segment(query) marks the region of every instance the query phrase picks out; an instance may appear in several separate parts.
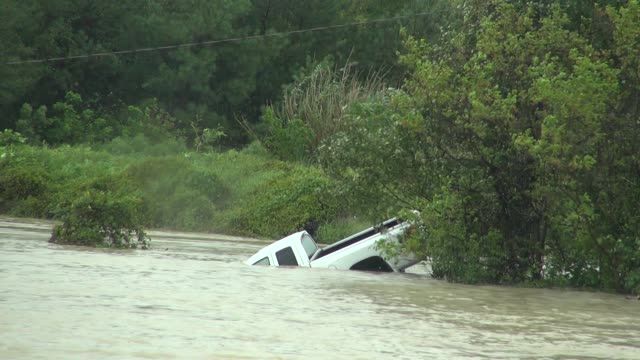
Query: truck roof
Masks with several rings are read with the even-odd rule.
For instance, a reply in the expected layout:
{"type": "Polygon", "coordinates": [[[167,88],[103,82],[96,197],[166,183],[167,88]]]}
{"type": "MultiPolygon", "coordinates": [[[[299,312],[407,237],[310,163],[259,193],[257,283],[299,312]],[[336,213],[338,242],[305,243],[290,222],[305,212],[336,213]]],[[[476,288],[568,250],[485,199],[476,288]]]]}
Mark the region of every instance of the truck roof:
{"type": "Polygon", "coordinates": [[[305,231],[300,231],[287,236],[263,248],[255,254],[249,258],[246,262],[247,264],[251,265],[267,256],[287,247],[293,247],[293,244],[300,240],[304,234],[309,234],[305,231]]]}

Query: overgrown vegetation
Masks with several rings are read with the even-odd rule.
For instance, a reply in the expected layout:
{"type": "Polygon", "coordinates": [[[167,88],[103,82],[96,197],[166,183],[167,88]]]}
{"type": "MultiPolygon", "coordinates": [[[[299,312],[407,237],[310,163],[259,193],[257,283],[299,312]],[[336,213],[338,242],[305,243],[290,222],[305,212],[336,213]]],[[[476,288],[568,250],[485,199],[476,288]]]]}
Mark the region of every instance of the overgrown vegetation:
{"type": "MultiPolygon", "coordinates": [[[[148,149],[149,153],[116,154],[81,146],[50,149],[22,144],[18,134],[8,131],[1,134],[17,143],[10,146],[1,146],[0,173],[0,211],[13,215],[59,219],[64,223],[54,231],[54,241],[90,245],[103,245],[129,247],[146,246],[146,242],[133,241],[144,238],[143,227],[168,228],[195,231],[211,231],[258,236],[278,237],[294,231],[306,229],[312,232],[342,214],[342,201],[333,194],[332,182],[320,169],[301,164],[290,164],[274,159],[259,145],[255,144],[240,152],[210,153],[183,152],[157,155],[155,148],[148,149]]],[[[338,238],[324,238],[323,241],[333,242],[338,238]]],[[[119,138],[113,141],[121,145],[125,140],[119,138]]],[[[104,148],[111,149],[114,144],[106,144],[104,148]]],[[[135,145],[137,138],[128,140],[135,145]]]]}
{"type": "Polygon", "coordinates": [[[465,7],[465,20],[436,43],[428,43],[410,36],[406,42],[408,51],[401,59],[412,70],[403,88],[380,101],[372,101],[352,107],[346,118],[350,126],[329,141],[322,156],[323,166],[360,200],[382,199],[375,211],[417,208],[426,229],[416,240],[406,242],[408,249],[431,259],[435,277],[474,283],[543,283],[638,292],[640,288],[640,213],[639,108],[640,3],[631,0],[622,7],[593,8],[592,19],[571,19],[553,1],[544,6],[515,5],[499,0],[465,7]]]}
{"type": "Polygon", "coordinates": [[[284,160],[307,160],[315,158],[318,148],[329,138],[344,128],[344,114],[351,105],[367,101],[378,95],[384,87],[381,73],[371,73],[363,77],[348,63],[342,68],[336,68],[329,62],[325,61],[318,64],[300,75],[291,86],[285,89],[282,99],[278,106],[268,106],[264,114],[263,119],[266,126],[265,146],[276,156],[284,160]]]}
{"type": "Polygon", "coordinates": [[[143,226],[235,233],[274,237],[305,228],[325,241],[338,240],[354,224],[403,214],[422,224],[396,251],[411,251],[432,262],[434,277],[470,283],[561,285],[640,293],[640,3],[636,0],[562,1],[382,1],[376,0],[197,2],[179,5],[152,1],[136,4],[88,4],[57,0],[47,5],[10,1],[0,15],[1,58],[53,57],[206,40],[211,33],[221,38],[295,30],[423,12],[409,21],[402,20],[205,47],[189,47],[164,52],[1,67],[0,110],[4,131],[0,133],[0,212],[18,215],[61,219],[55,240],[124,246],[144,246],[143,226]]]}
{"type": "Polygon", "coordinates": [[[54,227],[50,242],[54,243],[125,248],[148,248],[151,243],[142,228],[143,222],[143,202],[121,174],[114,174],[94,179],[75,188],[77,194],[72,197],[65,197],[62,201],[55,204],[55,211],[62,223],[54,227]]]}

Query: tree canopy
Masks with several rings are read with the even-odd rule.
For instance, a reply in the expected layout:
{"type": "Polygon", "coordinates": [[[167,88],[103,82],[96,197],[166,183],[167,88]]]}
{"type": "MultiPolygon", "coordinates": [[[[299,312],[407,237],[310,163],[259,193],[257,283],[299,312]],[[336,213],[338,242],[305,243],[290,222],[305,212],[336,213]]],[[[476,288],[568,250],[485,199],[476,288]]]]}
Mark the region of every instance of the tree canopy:
{"type": "Polygon", "coordinates": [[[177,128],[188,129],[192,123],[209,128],[223,127],[231,144],[245,143],[245,135],[234,119],[244,117],[253,123],[258,123],[262,106],[277,101],[282,87],[292,81],[295,74],[310,61],[320,61],[330,56],[338,65],[349,61],[363,68],[395,67],[397,63],[396,53],[401,47],[400,26],[409,26],[417,34],[437,31],[436,15],[309,32],[200,46],[195,46],[38,63],[5,65],[13,61],[45,59],[197,43],[207,41],[272,34],[396,17],[430,9],[429,4],[441,1],[403,1],[392,4],[379,0],[362,0],[354,2],[342,0],[318,1],[269,0],[215,1],[195,0],[176,2],[160,0],[121,3],[86,0],[25,1],[7,0],[0,15],[1,67],[0,108],[2,128],[14,128],[24,102],[35,108],[42,106],[50,108],[72,91],[104,112],[113,112],[124,104],[137,106],[149,99],[157,99],[160,107],[174,117],[177,128]]]}
{"type": "Polygon", "coordinates": [[[640,286],[640,230],[638,221],[640,188],[638,84],[640,39],[640,4],[633,0],[621,7],[592,7],[591,19],[573,19],[559,1],[544,7],[495,0],[468,6],[464,20],[435,43],[409,36],[406,42],[408,51],[401,59],[411,70],[402,90],[352,108],[347,118],[348,126],[328,142],[322,157],[324,166],[377,212],[387,207],[419,210],[426,231],[407,243],[406,249],[432,258],[434,275],[458,281],[504,283],[550,280],[582,286],[632,290],[640,286]]]}

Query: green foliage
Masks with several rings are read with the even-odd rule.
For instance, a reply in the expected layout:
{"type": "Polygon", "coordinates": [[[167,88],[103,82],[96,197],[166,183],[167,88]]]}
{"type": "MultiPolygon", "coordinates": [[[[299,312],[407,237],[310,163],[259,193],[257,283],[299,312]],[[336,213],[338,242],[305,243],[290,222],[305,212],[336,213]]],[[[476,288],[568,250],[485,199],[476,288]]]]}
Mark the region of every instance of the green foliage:
{"type": "Polygon", "coordinates": [[[406,248],[432,260],[434,275],[456,281],[503,283],[548,281],[561,284],[636,292],[637,278],[638,190],[638,110],[636,85],[640,83],[629,68],[637,68],[638,1],[630,1],[626,7],[607,9],[610,33],[588,38],[579,33],[560,7],[551,5],[542,12],[533,5],[516,5],[497,0],[464,4],[465,19],[433,45],[409,36],[406,43],[408,51],[401,59],[411,70],[402,92],[351,107],[346,118],[348,126],[327,141],[322,163],[329,173],[338,177],[362,204],[378,199],[377,209],[419,209],[427,231],[405,243],[406,248]],[[601,40],[612,34],[613,41],[601,40]]]}
{"type": "Polygon", "coordinates": [[[227,187],[212,170],[196,167],[187,159],[183,156],[158,157],[145,158],[130,165],[126,172],[139,189],[146,205],[146,222],[148,226],[190,230],[206,230],[211,228],[216,211],[225,206],[229,196],[227,187]]]}
{"type": "Polygon", "coordinates": [[[9,168],[0,175],[0,184],[2,184],[1,194],[5,197],[14,198],[25,198],[29,196],[38,196],[45,192],[47,187],[47,174],[41,168],[33,167],[27,168],[9,168]]]}
{"type": "Polygon", "coordinates": [[[7,0],[0,15],[0,57],[5,61],[63,56],[211,40],[289,31],[426,12],[431,15],[389,22],[223,44],[72,61],[0,67],[0,128],[15,128],[0,133],[0,210],[13,214],[66,219],[58,234],[82,243],[134,241],[140,224],[195,230],[214,230],[276,237],[303,228],[318,229],[321,239],[334,240],[352,223],[337,220],[356,210],[374,221],[417,208],[425,227],[406,238],[402,249],[431,259],[435,276],[465,282],[556,284],[640,292],[640,121],[640,4],[637,0],[451,1],[313,0],[307,1],[269,0],[165,2],[80,2],[65,0],[38,2],[7,0]],[[241,151],[214,152],[247,141],[242,126],[263,142],[241,151]],[[396,85],[405,78],[402,90],[384,90],[383,83],[396,85]],[[319,160],[323,171],[299,163],[319,160]],[[131,215],[136,220],[129,223],[112,218],[131,215]],[[106,218],[88,210],[101,209],[106,218]]]}
{"type": "Polygon", "coordinates": [[[409,158],[415,153],[419,160],[419,150],[414,149],[412,140],[404,136],[404,122],[399,121],[401,117],[410,121],[414,116],[410,111],[404,112],[391,103],[391,98],[395,91],[387,91],[384,95],[367,102],[354,104],[346,110],[342,130],[326,140],[320,150],[320,163],[332,177],[338,180],[340,185],[338,191],[351,202],[351,208],[359,208],[371,218],[377,220],[394,215],[403,206],[418,206],[413,202],[417,199],[411,195],[416,191],[408,188],[423,188],[425,179],[420,174],[419,163],[409,158]],[[406,146],[403,150],[397,147],[401,142],[406,146]],[[401,184],[396,179],[405,179],[401,184]]]}
{"type": "MultiPolygon", "coordinates": [[[[104,55],[99,57],[25,64],[0,67],[0,129],[17,127],[17,120],[32,122],[46,119],[38,113],[42,105],[50,112],[46,117],[56,117],[60,120],[50,124],[52,133],[38,136],[51,138],[47,141],[76,141],[85,133],[76,131],[77,120],[82,119],[85,108],[59,109],[62,114],[52,113],[55,103],[64,103],[68,93],[72,92],[95,104],[91,109],[111,110],[124,103],[139,106],[149,99],[157,99],[159,106],[173,115],[175,130],[188,131],[194,119],[202,119],[200,128],[221,129],[229,136],[222,138],[224,145],[237,145],[246,142],[246,136],[233,120],[238,115],[245,116],[252,125],[258,123],[263,105],[278,102],[281,90],[310,59],[323,59],[329,55],[341,64],[350,64],[363,71],[384,67],[392,70],[393,81],[400,79],[403,73],[397,62],[395,52],[401,48],[400,27],[405,26],[411,34],[436,34],[449,19],[442,13],[411,19],[270,37],[204,46],[193,46],[161,51],[143,51],[133,54],[104,55]],[[19,114],[24,103],[39,105],[33,107],[34,117],[19,114]]],[[[0,59],[4,62],[74,56],[182,44],[189,44],[218,39],[247,37],[323,27],[451,8],[447,1],[439,0],[425,2],[405,1],[390,3],[379,0],[348,1],[344,0],[311,0],[300,2],[285,0],[195,0],[183,4],[156,0],[132,3],[104,3],[69,0],[42,2],[6,0],[0,15],[0,59]]],[[[99,135],[109,137],[110,118],[101,115],[107,121],[99,135]]],[[[34,143],[39,142],[32,134],[25,134],[34,143]]]]}
{"type": "Polygon", "coordinates": [[[139,106],[127,106],[126,109],[122,109],[118,117],[113,120],[117,123],[121,123],[120,128],[117,134],[125,137],[132,137],[142,135],[154,144],[173,139],[180,141],[184,137],[185,131],[176,128],[176,119],[160,106],[156,99],[146,101],[139,106]]]}
{"type": "Polygon", "coordinates": [[[205,151],[213,151],[213,147],[222,139],[227,136],[221,128],[212,129],[208,128],[205,128],[201,131],[191,124],[195,132],[194,143],[194,147],[196,152],[205,151]]]}
{"type": "Polygon", "coordinates": [[[320,171],[314,168],[300,167],[287,169],[282,175],[268,182],[261,184],[249,197],[234,205],[232,210],[234,223],[241,228],[247,230],[251,233],[262,234],[273,237],[279,237],[298,230],[306,229],[313,233],[319,225],[335,218],[339,211],[339,200],[331,191],[331,181],[320,171]]]}
{"type": "Polygon", "coordinates": [[[27,145],[14,148],[12,155],[0,160],[1,175],[2,179],[0,185],[3,189],[2,211],[13,215],[49,218],[53,217],[57,204],[74,195],[77,188],[82,182],[94,177],[105,176],[121,166],[117,160],[112,157],[100,152],[94,152],[84,147],[63,147],[52,149],[33,147],[27,145]]]}
{"type": "Polygon", "coordinates": [[[56,229],[54,241],[103,247],[103,239],[111,237],[112,246],[136,246],[136,230],[145,227],[171,228],[181,230],[213,231],[261,236],[277,236],[306,227],[310,232],[320,226],[320,239],[334,241],[351,231],[351,224],[336,220],[342,216],[342,209],[332,192],[332,182],[318,170],[300,165],[292,165],[272,159],[263,147],[256,143],[242,151],[199,153],[185,153],[181,146],[175,153],[161,153],[171,150],[172,143],[151,144],[140,134],[141,148],[121,138],[103,147],[115,152],[98,151],[82,146],[49,148],[21,145],[14,149],[13,155],[0,159],[0,211],[17,216],[51,218],[63,221],[63,225],[56,229]],[[330,227],[332,232],[324,237],[330,227]]]}
{"type": "Polygon", "coordinates": [[[23,167],[12,166],[4,164],[0,166],[0,211],[5,212],[13,209],[15,215],[22,215],[33,214],[40,215],[44,213],[44,208],[43,201],[47,196],[49,177],[42,167],[35,166],[23,167]]]}
{"type": "Polygon", "coordinates": [[[263,116],[263,120],[266,127],[267,134],[263,140],[264,145],[273,155],[282,160],[295,161],[300,161],[309,158],[311,154],[311,145],[314,135],[312,129],[307,126],[304,122],[298,119],[290,119],[287,121],[276,116],[272,108],[267,107],[263,116]]]}
{"type": "Polygon", "coordinates": [[[70,92],[66,95],[64,102],[55,103],[52,108],[54,115],[50,116],[47,112],[47,108],[44,105],[35,110],[29,105],[25,103],[21,109],[20,118],[16,124],[16,128],[26,136],[30,142],[36,144],[42,142],[49,144],[59,144],[63,143],[72,144],[92,140],[87,136],[94,136],[98,138],[108,138],[112,129],[106,126],[106,121],[98,116],[90,109],[82,109],[83,103],[79,94],[70,92]]]}
{"type": "MultiPolygon", "coordinates": [[[[260,145],[254,144],[245,150],[220,153],[182,153],[156,156],[131,153],[125,155],[93,150],[82,146],[63,146],[51,149],[26,145],[16,148],[14,155],[0,160],[0,211],[14,215],[69,220],[65,234],[78,244],[87,233],[73,232],[77,223],[87,224],[83,229],[94,233],[87,243],[92,243],[98,240],[98,214],[94,212],[83,215],[84,206],[104,210],[105,214],[135,216],[135,225],[183,230],[213,231],[275,237],[305,227],[311,230],[342,215],[343,206],[338,206],[338,200],[333,193],[333,182],[317,169],[299,165],[291,165],[271,158],[260,145]]],[[[114,229],[117,224],[108,219],[114,229]]]]}
{"type": "Polygon", "coordinates": [[[0,146],[4,148],[5,147],[10,147],[21,144],[24,144],[26,140],[19,132],[15,132],[10,129],[6,129],[0,132],[0,146]]]}
{"type": "Polygon", "coordinates": [[[6,129],[0,132],[0,161],[7,161],[5,159],[14,155],[14,148],[19,145],[23,144],[27,141],[21,134],[10,129],[6,129]]]}
{"type": "Polygon", "coordinates": [[[98,149],[103,150],[111,154],[133,157],[158,156],[166,156],[185,153],[188,149],[183,140],[179,138],[167,138],[163,140],[154,141],[142,134],[138,134],[134,136],[119,136],[107,143],[93,146],[98,149]]]}
{"type": "Polygon", "coordinates": [[[51,145],[89,143],[106,143],[115,139],[143,138],[154,144],[171,140],[178,142],[182,141],[183,132],[175,129],[175,120],[165,111],[159,107],[157,101],[148,101],[140,107],[133,106],[121,107],[118,111],[102,114],[89,102],[83,101],[79,94],[70,91],[66,96],[64,102],[55,103],[51,112],[45,106],[41,106],[35,111],[31,105],[25,103],[22,107],[20,117],[16,124],[17,129],[22,133],[31,144],[44,144],[51,145]]]}
{"type": "Polygon", "coordinates": [[[356,217],[350,217],[344,218],[342,217],[331,221],[320,224],[314,238],[319,243],[330,244],[348,237],[372,226],[372,222],[356,217]]]}
{"type": "Polygon", "coordinates": [[[8,129],[0,133],[0,212],[10,212],[17,215],[43,216],[46,212],[46,199],[48,197],[49,175],[41,164],[31,159],[24,159],[21,155],[24,148],[23,144],[26,140],[19,134],[8,129]]]}
{"type": "Polygon", "coordinates": [[[95,179],[81,185],[75,196],[68,198],[57,206],[57,216],[63,223],[54,227],[50,241],[55,243],[91,246],[102,246],[124,248],[148,248],[150,243],[142,227],[142,213],[143,206],[141,198],[131,191],[126,181],[120,174],[95,179]]]}
{"type": "Polygon", "coordinates": [[[267,133],[263,141],[266,147],[277,157],[284,160],[302,160],[314,158],[323,141],[343,129],[345,111],[350,105],[368,100],[379,95],[383,88],[383,83],[380,74],[374,73],[362,80],[357,72],[348,63],[343,69],[338,69],[332,66],[330,62],[326,61],[311,65],[298,76],[293,84],[285,89],[282,101],[279,106],[270,106],[265,109],[262,119],[267,133]]]}
{"type": "Polygon", "coordinates": [[[249,198],[255,192],[257,188],[283,174],[286,166],[283,162],[275,161],[269,156],[266,150],[259,143],[255,143],[242,151],[232,150],[221,153],[211,153],[199,155],[193,154],[189,155],[195,166],[199,168],[204,168],[215,172],[222,182],[228,185],[233,199],[249,198]]]}

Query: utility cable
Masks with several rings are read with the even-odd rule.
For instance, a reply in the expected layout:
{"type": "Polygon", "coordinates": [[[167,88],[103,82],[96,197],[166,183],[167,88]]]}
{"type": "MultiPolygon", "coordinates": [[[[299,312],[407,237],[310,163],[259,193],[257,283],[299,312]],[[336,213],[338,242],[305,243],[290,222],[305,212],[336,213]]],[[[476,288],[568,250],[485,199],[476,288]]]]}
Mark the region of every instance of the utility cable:
{"type": "Polygon", "coordinates": [[[430,15],[438,13],[449,12],[449,10],[437,10],[439,11],[426,12],[388,18],[381,18],[372,20],[327,26],[318,27],[282,32],[240,37],[229,38],[223,39],[181,44],[176,45],[152,47],[115,51],[95,53],[62,57],[56,57],[41,59],[22,60],[7,62],[3,65],[17,65],[64,61],[116,55],[133,54],[147,52],[212,45],[245,41],[273,37],[284,37],[296,34],[321,31],[330,30],[341,28],[388,22],[430,15]]]}

